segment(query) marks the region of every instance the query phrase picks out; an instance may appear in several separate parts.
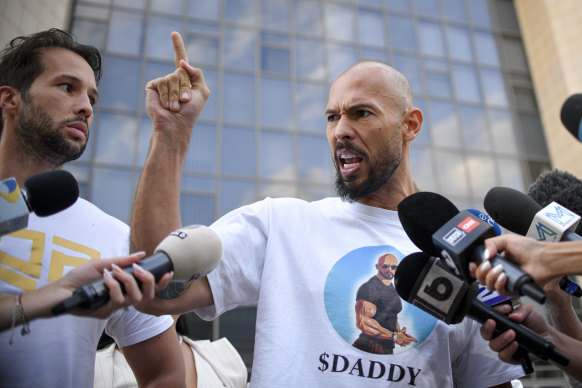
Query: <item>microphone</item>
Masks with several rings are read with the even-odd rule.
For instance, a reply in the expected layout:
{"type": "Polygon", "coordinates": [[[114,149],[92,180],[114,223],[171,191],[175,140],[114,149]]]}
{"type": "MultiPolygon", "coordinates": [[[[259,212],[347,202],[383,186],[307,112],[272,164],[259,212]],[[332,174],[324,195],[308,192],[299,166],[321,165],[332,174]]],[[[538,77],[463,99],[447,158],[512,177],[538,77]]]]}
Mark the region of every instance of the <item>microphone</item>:
{"type": "MultiPolygon", "coordinates": [[[[398,215],[405,231],[414,244],[423,251],[432,256],[442,257],[452,271],[462,276],[468,281],[472,280],[468,268],[468,263],[473,262],[479,265],[483,260],[484,247],[483,242],[487,238],[496,236],[493,229],[489,224],[467,211],[459,212],[455,206],[446,198],[435,193],[423,192],[417,192],[404,199],[398,206],[398,215]]],[[[507,277],[506,289],[514,294],[527,295],[541,304],[545,301],[546,295],[544,291],[534,283],[530,275],[524,272],[517,266],[497,253],[491,260],[492,267],[501,264],[507,277]]]]}
{"type": "Polygon", "coordinates": [[[568,97],[561,108],[560,117],[563,124],[572,135],[578,139],[578,141],[582,141],[582,94],[575,94],[568,97]]]}
{"type": "Polygon", "coordinates": [[[478,289],[477,282],[467,284],[463,279],[451,272],[442,260],[422,252],[416,252],[404,258],[399,264],[394,279],[395,289],[401,298],[448,324],[460,323],[466,315],[481,324],[490,318],[496,322],[496,327],[494,333],[496,337],[511,328],[516,334],[516,341],[521,349],[518,353],[523,367],[526,373],[533,371],[533,367],[526,352],[533,354],[544,360],[550,359],[563,366],[568,366],[569,359],[555,349],[555,345],[540,336],[528,328],[513,321],[506,316],[494,310],[475,298],[478,289]]]}
{"type": "Polygon", "coordinates": [[[0,181],[0,236],[28,227],[28,216],[31,211],[41,217],[52,215],[69,207],[78,199],[79,191],[77,182],[71,173],[63,170],[55,170],[33,175],[25,181],[24,190],[21,190],[15,178],[10,178],[0,181]]]}
{"type": "Polygon", "coordinates": [[[482,220],[486,222],[492,227],[494,232],[496,236],[498,236],[502,234],[500,226],[498,225],[492,217],[487,214],[476,209],[465,209],[469,212],[474,215],[478,217],[482,220]]]}
{"type": "MultiPolygon", "coordinates": [[[[207,227],[199,225],[192,225],[176,230],[165,237],[155,249],[155,254],[141,260],[137,263],[146,270],[151,272],[157,281],[165,274],[173,270],[174,272],[173,280],[185,282],[203,277],[217,266],[222,253],[222,245],[216,233],[207,227]]],[[[88,310],[100,307],[110,299],[108,289],[105,285],[103,279],[98,279],[76,289],[72,296],[53,306],[51,310],[54,315],[59,315],[76,308],[88,310]]],[[[133,276],[134,272],[133,267],[126,267],[122,269],[133,276]]]]}
{"type": "MultiPolygon", "coordinates": [[[[573,231],[579,223],[580,217],[559,204],[555,202],[551,202],[544,208],[531,197],[515,189],[504,187],[494,187],[485,195],[484,206],[497,222],[507,229],[515,233],[532,238],[539,241],[580,241],[582,237],[573,231]]],[[[561,289],[570,294],[578,297],[582,296],[582,288],[575,282],[564,276],[559,284],[561,289]]],[[[534,188],[534,192],[542,196],[542,191],[534,188]]],[[[537,187],[543,186],[538,183],[537,187]]]]}

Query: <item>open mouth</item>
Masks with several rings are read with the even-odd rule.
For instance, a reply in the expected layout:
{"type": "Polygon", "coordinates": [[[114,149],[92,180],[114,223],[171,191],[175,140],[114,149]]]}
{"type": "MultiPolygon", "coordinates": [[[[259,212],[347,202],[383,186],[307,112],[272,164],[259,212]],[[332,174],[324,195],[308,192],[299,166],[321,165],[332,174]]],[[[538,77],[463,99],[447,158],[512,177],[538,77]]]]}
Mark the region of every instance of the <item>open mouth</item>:
{"type": "Polygon", "coordinates": [[[359,169],[364,158],[357,153],[353,151],[343,149],[336,152],[336,157],[338,158],[340,170],[343,175],[350,175],[356,173],[359,169]]]}

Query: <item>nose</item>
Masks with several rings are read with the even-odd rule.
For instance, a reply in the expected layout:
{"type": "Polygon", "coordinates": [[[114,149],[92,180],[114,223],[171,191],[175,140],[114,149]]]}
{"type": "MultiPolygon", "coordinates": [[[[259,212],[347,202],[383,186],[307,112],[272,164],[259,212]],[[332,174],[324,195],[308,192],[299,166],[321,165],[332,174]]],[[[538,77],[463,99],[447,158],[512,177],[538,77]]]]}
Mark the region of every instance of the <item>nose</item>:
{"type": "Polygon", "coordinates": [[[355,136],[355,132],[348,117],[346,115],[342,115],[338,120],[335,127],[335,131],[334,135],[338,141],[353,140],[355,136]]]}
{"type": "Polygon", "coordinates": [[[77,100],[74,113],[78,116],[85,117],[88,121],[92,118],[93,114],[93,107],[91,103],[91,99],[90,97],[85,95],[84,97],[82,96],[77,100]]]}

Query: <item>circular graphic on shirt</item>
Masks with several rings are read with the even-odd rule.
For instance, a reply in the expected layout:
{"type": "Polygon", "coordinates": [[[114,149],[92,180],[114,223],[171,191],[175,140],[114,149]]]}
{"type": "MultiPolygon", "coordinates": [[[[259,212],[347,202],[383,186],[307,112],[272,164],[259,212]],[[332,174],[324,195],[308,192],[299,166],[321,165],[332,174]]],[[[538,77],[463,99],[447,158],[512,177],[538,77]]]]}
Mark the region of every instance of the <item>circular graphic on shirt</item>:
{"type": "Polygon", "coordinates": [[[347,342],[358,349],[375,354],[393,354],[406,352],[422,343],[432,332],[437,322],[435,318],[403,300],[397,295],[393,282],[393,277],[399,263],[405,256],[395,248],[390,246],[372,246],[359,248],[350,252],[337,261],[327,276],[324,293],[324,303],[329,320],[339,335],[347,342]]]}

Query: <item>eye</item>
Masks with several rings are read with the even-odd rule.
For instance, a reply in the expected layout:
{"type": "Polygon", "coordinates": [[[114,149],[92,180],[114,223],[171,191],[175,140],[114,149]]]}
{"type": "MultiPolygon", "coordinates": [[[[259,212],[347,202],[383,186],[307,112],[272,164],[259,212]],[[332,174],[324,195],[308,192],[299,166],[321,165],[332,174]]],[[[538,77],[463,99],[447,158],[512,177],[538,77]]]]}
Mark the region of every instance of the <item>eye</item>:
{"type": "Polygon", "coordinates": [[[95,106],[95,105],[97,101],[97,99],[93,97],[89,96],[89,99],[91,106],[95,106]]]}
{"type": "Polygon", "coordinates": [[[359,110],[357,111],[358,117],[363,118],[368,117],[370,114],[370,112],[366,110],[359,110]]]}
{"type": "Polygon", "coordinates": [[[58,85],[58,86],[64,90],[69,93],[72,92],[73,87],[72,86],[71,84],[67,83],[62,83],[58,85]]]}
{"type": "Polygon", "coordinates": [[[331,122],[330,123],[338,120],[339,119],[339,115],[337,114],[329,114],[327,117],[327,122],[331,122]]]}

